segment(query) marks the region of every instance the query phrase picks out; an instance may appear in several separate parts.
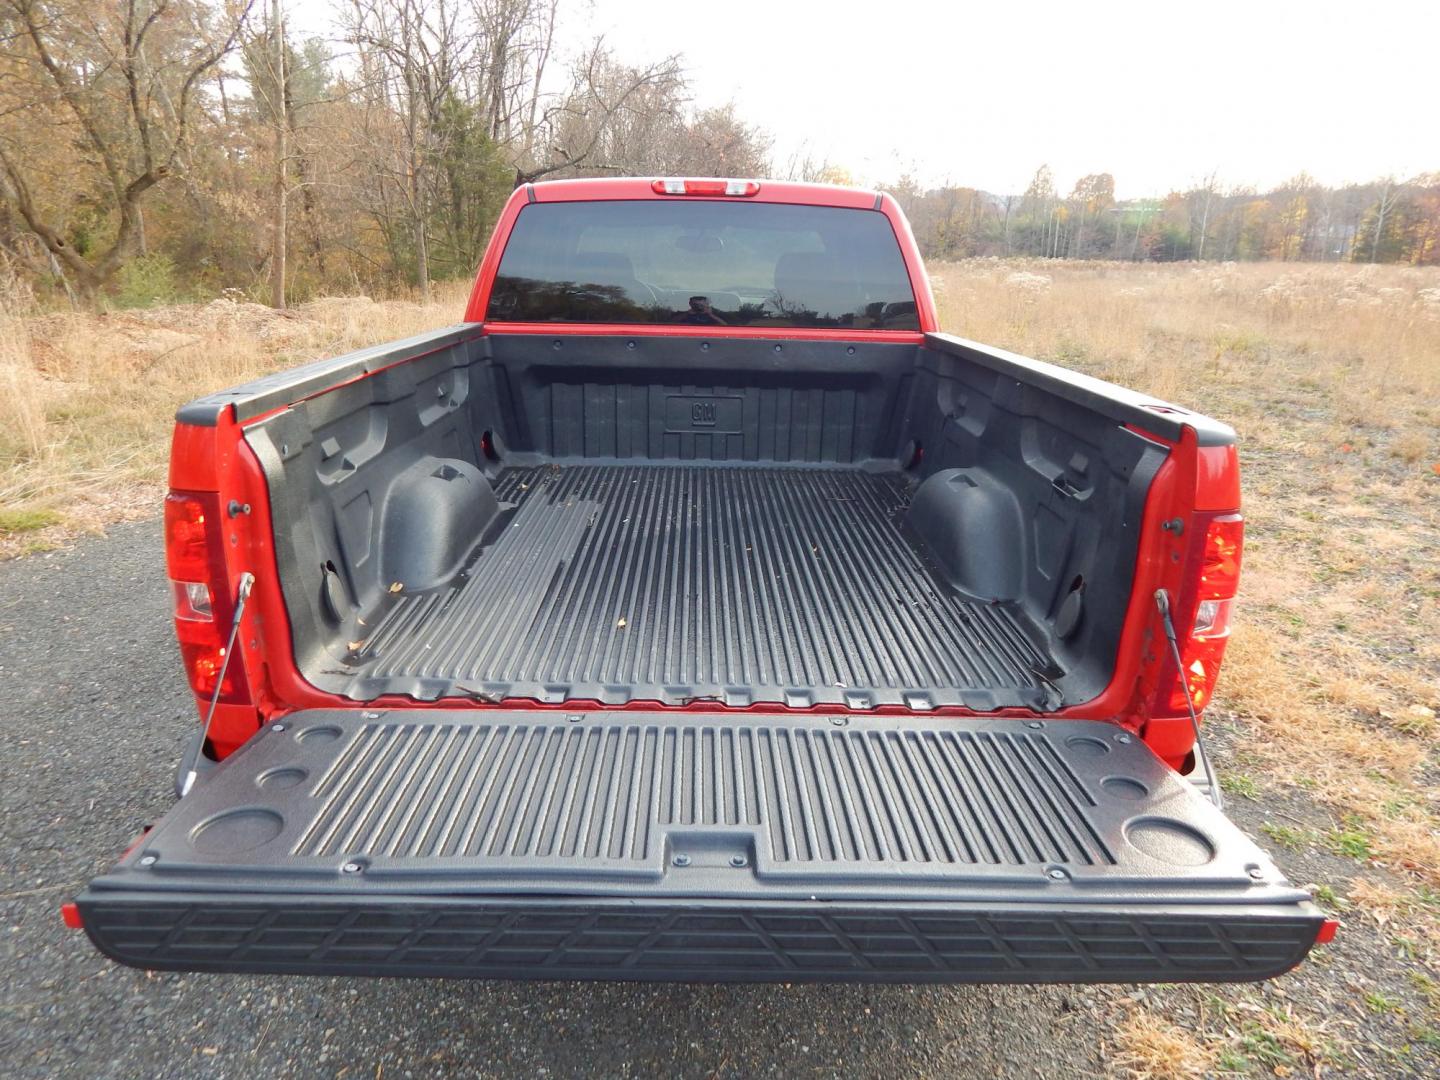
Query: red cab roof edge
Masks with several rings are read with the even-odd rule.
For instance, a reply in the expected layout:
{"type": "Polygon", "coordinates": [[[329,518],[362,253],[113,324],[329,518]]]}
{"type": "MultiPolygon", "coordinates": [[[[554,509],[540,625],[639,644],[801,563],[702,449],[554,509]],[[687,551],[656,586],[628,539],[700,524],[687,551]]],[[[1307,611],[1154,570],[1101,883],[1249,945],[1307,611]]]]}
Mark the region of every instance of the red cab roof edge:
{"type": "MultiPolygon", "coordinates": [[[[537,182],[528,186],[536,202],[547,202],[713,198],[717,200],[735,200],[734,196],[683,196],[659,194],[652,189],[653,180],[672,177],[612,177],[572,179],[537,182]]],[[[869,190],[825,184],[783,181],[760,178],[727,178],[753,181],[761,185],[758,194],[746,197],[746,201],[872,209],[877,208],[879,193],[869,190]]],[[[714,179],[707,177],[680,177],[677,179],[714,179]]]]}

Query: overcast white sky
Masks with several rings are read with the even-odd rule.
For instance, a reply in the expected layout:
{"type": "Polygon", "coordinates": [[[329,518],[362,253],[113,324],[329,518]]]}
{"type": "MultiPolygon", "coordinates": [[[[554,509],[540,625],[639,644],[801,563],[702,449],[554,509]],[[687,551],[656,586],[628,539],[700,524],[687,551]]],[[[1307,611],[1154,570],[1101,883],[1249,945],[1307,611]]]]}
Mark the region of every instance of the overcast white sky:
{"type": "MultiPolygon", "coordinates": [[[[633,63],[683,53],[698,105],[734,102],[741,117],[770,132],[777,163],[803,153],[843,166],[862,184],[894,179],[907,170],[926,184],[949,181],[1003,193],[1023,191],[1038,165],[1048,162],[1064,190],[1085,172],[1112,172],[1120,198],[1140,197],[1194,184],[1214,169],[1222,184],[1272,185],[1304,169],[1326,184],[1440,169],[1440,0],[1149,0],[1097,0],[967,3],[962,0],[828,0],[561,0],[561,42],[572,51],[602,31],[617,54],[633,63]]],[[[310,15],[324,0],[291,0],[310,15]]]]}

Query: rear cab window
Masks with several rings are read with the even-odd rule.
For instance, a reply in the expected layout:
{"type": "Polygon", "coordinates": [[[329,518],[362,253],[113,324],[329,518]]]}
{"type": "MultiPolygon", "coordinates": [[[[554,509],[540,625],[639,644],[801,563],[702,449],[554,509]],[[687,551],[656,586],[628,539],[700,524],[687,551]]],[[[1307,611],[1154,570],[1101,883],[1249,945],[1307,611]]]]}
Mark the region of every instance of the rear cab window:
{"type": "Polygon", "coordinates": [[[915,297],[897,238],[887,218],[879,211],[803,205],[675,200],[532,203],[521,210],[506,245],[488,302],[487,321],[554,323],[595,323],[912,330],[919,328],[915,297]]]}

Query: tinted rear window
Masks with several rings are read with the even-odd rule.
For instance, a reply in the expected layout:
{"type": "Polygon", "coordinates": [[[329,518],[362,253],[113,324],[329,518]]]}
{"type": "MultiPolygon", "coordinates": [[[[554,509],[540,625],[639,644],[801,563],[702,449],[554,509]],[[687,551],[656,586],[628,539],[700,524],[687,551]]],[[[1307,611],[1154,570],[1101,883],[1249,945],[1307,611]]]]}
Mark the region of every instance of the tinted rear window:
{"type": "Polygon", "coordinates": [[[674,200],[530,204],[522,210],[506,246],[486,314],[491,321],[628,323],[876,329],[919,329],[915,301],[896,237],[887,219],[877,211],[743,202],[674,200]]]}

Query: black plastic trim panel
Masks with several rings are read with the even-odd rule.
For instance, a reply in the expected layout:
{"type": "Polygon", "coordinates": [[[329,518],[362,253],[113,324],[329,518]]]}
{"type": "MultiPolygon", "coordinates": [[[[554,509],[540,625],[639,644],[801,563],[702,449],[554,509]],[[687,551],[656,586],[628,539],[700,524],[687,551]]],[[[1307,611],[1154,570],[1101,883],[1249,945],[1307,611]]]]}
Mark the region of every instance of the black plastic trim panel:
{"type": "Polygon", "coordinates": [[[1236,435],[1231,427],[1207,416],[1115,384],[1062,367],[943,333],[926,334],[927,347],[959,357],[994,371],[1015,376],[1022,382],[1083,406],[1120,423],[1129,423],[1174,441],[1179,439],[1185,426],[1195,429],[1199,446],[1227,446],[1236,443],[1236,435]]]}
{"type": "Polygon", "coordinates": [[[104,897],[89,893],[79,899],[85,926],[96,947],[116,961],[141,968],[186,971],[568,980],[742,982],[1252,982],[1283,973],[1304,959],[1322,922],[1320,915],[1241,906],[1162,911],[1084,904],[1060,912],[1031,904],[973,905],[949,903],[844,905],[793,901],[743,904],[695,899],[655,905],[615,899],[555,900],[458,897],[348,898],[262,894],[104,897]]]}
{"type": "Polygon", "coordinates": [[[427,355],[478,337],[484,332],[481,323],[465,323],[298,366],[189,402],[177,411],[176,422],[199,426],[214,426],[227,407],[234,406],[236,419],[242,422],[388,366],[427,355]]]}

